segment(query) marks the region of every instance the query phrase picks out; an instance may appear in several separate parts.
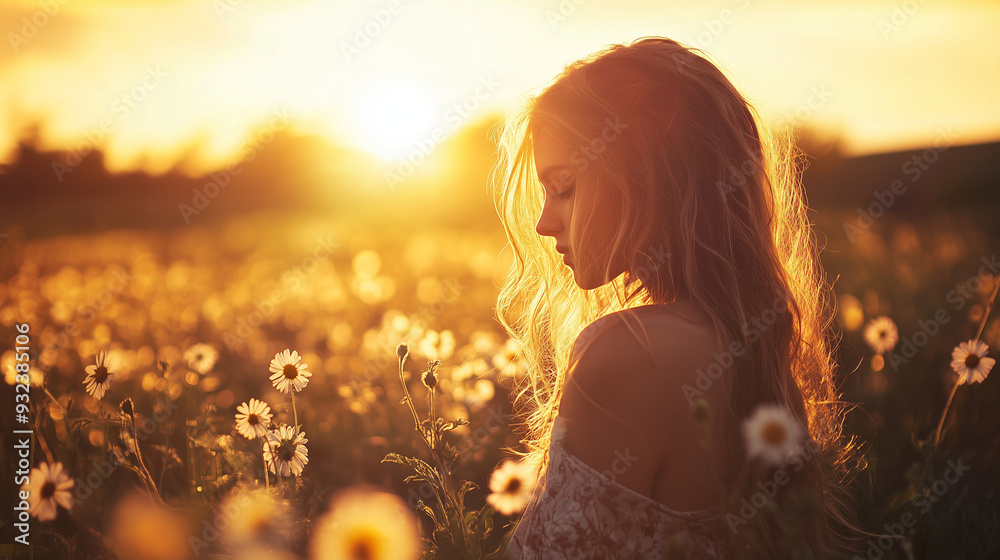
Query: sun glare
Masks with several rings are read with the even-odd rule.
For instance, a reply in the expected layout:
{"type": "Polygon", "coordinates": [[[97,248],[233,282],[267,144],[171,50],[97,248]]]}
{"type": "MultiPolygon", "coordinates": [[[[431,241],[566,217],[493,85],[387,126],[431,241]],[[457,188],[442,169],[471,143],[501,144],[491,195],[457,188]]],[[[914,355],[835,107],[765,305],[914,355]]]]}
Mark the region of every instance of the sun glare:
{"type": "Polygon", "coordinates": [[[384,160],[392,160],[404,157],[409,152],[416,149],[420,140],[431,136],[433,123],[431,107],[426,88],[410,79],[399,77],[392,77],[374,80],[359,90],[354,116],[358,132],[356,136],[359,147],[384,160]]]}

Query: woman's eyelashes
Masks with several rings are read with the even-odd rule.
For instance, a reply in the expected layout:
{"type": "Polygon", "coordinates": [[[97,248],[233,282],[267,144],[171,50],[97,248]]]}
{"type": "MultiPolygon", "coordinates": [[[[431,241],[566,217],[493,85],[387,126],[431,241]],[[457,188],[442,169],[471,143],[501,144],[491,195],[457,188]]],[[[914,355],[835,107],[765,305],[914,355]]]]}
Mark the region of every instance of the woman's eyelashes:
{"type": "Polygon", "coordinates": [[[554,189],[551,190],[550,197],[554,199],[559,199],[564,198],[572,194],[575,184],[575,180],[574,182],[564,183],[559,184],[563,189],[561,192],[554,189]]]}

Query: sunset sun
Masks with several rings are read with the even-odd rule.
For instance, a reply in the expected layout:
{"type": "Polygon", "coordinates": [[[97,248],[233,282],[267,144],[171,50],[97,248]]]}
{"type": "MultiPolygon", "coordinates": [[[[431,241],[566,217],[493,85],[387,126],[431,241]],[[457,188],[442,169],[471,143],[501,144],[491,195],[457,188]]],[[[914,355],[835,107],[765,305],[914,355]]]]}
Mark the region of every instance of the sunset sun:
{"type": "Polygon", "coordinates": [[[420,140],[430,136],[434,125],[434,121],[427,89],[422,84],[406,78],[394,76],[375,80],[360,88],[356,102],[357,111],[354,115],[357,131],[357,142],[362,149],[384,160],[403,158],[407,153],[415,148],[420,140]]]}

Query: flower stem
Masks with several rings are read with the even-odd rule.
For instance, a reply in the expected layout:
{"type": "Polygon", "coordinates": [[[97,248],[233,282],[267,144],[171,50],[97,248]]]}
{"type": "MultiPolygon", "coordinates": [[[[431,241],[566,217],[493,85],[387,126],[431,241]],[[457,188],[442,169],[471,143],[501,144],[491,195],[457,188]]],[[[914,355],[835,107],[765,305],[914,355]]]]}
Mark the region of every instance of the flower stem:
{"type": "Polygon", "coordinates": [[[263,452],[263,446],[262,448],[262,462],[264,466],[264,471],[263,475],[265,479],[266,488],[267,488],[268,492],[270,488],[269,483],[269,472],[265,454],[263,452]]]}
{"type": "Polygon", "coordinates": [[[132,426],[133,436],[132,440],[136,456],[140,466],[145,474],[145,476],[157,499],[162,503],[163,501],[159,494],[159,492],[154,480],[146,467],[143,460],[139,446],[136,427],[134,419],[129,419],[132,426]]]}
{"type": "MultiPolygon", "coordinates": [[[[981,336],[1000,289],[1000,278],[994,278],[994,289],[989,301],[985,309],[976,335],[973,340],[973,343],[979,340],[981,336]]],[[[952,401],[961,382],[957,379],[947,401],[938,424],[936,431],[933,446],[935,451],[940,441],[941,431],[952,401]]]]}
{"type": "Polygon", "coordinates": [[[933,449],[936,450],[940,440],[941,431],[952,401],[960,384],[957,380],[950,394],[937,427],[933,445],[933,449]]]}
{"type": "Polygon", "coordinates": [[[399,375],[406,402],[412,414],[416,429],[421,436],[422,439],[426,444],[427,440],[426,436],[420,425],[419,419],[406,384],[403,374],[404,373],[403,368],[404,359],[399,359],[399,375]]]}
{"type": "Polygon", "coordinates": [[[294,398],[295,392],[294,387],[290,386],[289,387],[291,395],[291,400],[293,411],[293,415],[295,426],[295,430],[296,436],[299,432],[299,427],[297,415],[297,410],[295,404],[295,396],[294,398]]]}
{"type": "Polygon", "coordinates": [[[43,384],[42,388],[44,392],[57,407],[63,412],[64,416],[68,414],[67,411],[59,401],[51,394],[47,388],[43,384]]]}

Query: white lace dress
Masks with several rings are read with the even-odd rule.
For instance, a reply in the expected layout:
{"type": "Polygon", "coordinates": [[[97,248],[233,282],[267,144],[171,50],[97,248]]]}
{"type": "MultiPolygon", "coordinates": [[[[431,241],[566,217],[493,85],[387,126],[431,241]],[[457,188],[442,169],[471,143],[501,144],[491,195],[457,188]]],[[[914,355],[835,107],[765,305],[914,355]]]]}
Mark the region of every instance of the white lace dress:
{"type": "Polygon", "coordinates": [[[549,450],[549,465],[511,538],[503,560],[664,559],[684,558],[692,560],[724,560],[724,526],[719,524],[719,509],[713,509],[688,512],[678,511],[615,482],[566,450],[563,444],[565,420],[556,415],[549,450]]]}

